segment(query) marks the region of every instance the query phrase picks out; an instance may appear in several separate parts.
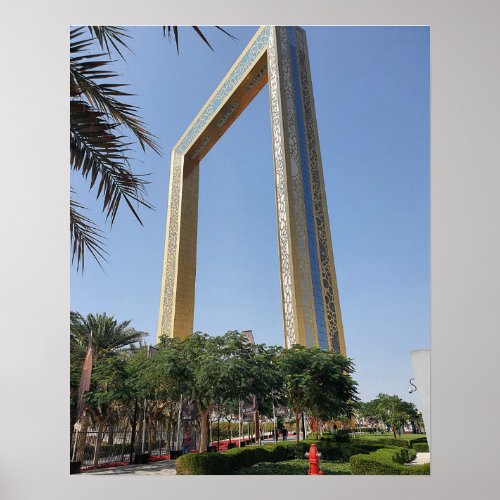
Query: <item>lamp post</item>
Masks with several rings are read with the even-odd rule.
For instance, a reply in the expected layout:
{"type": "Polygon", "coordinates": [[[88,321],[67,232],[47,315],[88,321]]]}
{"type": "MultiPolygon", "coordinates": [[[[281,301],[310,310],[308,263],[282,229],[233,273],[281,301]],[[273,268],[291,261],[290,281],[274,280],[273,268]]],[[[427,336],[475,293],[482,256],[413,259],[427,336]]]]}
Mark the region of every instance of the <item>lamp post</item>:
{"type": "Polygon", "coordinates": [[[408,392],[411,394],[417,391],[417,387],[412,381],[416,379],[412,378],[409,381],[410,387],[408,388],[408,392]]]}

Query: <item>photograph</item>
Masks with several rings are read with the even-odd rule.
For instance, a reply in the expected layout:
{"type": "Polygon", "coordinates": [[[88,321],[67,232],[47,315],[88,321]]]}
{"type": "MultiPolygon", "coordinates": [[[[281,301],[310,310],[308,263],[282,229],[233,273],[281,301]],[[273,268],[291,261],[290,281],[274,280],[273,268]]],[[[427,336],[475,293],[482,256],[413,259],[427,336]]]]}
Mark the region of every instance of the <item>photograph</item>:
{"type": "Polygon", "coordinates": [[[70,171],[68,191],[70,213],[69,416],[70,475],[431,475],[430,191],[430,25],[187,26],[137,25],[89,26],[69,25],[70,103],[70,171]]]}

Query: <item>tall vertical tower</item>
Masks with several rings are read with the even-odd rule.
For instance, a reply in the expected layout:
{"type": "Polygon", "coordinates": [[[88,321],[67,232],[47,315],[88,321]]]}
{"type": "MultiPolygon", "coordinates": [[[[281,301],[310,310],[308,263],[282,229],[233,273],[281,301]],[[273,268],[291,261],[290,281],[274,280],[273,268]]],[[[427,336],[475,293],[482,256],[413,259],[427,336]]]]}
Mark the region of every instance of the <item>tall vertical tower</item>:
{"type": "Polygon", "coordinates": [[[269,81],[280,270],[285,347],[295,344],[314,345],[346,355],[330,231],[305,31],[300,28],[263,26],[257,32],[172,151],[166,240],[158,334],[181,338],[191,334],[193,328],[196,261],[198,187],[200,161],[263,87],[269,81]]]}

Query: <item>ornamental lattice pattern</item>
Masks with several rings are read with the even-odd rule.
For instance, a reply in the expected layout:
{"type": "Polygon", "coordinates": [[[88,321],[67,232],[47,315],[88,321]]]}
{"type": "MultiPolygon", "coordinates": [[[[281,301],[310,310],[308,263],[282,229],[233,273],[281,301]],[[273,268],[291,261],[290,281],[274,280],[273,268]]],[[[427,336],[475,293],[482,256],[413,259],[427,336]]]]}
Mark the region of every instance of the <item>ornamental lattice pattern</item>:
{"type": "Polygon", "coordinates": [[[280,41],[280,55],[283,97],[282,111],[286,122],[288,133],[288,150],[289,154],[291,183],[292,189],[290,203],[293,215],[295,252],[295,276],[298,281],[296,285],[296,293],[300,301],[305,339],[307,345],[314,345],[315,341],[314,331],[315,327],[314,321],[313,298],[310,280],[310,272],[306,227],[303,186],[298,149],[298,137],[293,94],[288,35],[286,26],[278,29],[280,41]]]}
{"type": "Polygon", "coordinates": [[[320,165],[319,148],[316,137],[316,122],[313,108],[314,104],[310,90],[305,49],[304,32],[297,31],[297,41],[300,69],[300,74],[306,131],[308,144],[309,160],[313,198],[313,203],[316,226],[316,234],[319,252],[324,305],[326,312],[327,328],[331,346],[335,352],[340,352],[339,334],[333,282],[331,272],[332,266],[329,249],[330,239],[326,226],[325,217],[326,207],[323,202],[322,186],[324,182],[320,165]]]}
{"type": "Polygon", "coordinates": [[[169,215],[166,239],[167,240],[163,278],[163,301],[161,305],[159,331],[159,335],[165,335],[170,336],[173,322],[175,288],[178,263],[176,258],[179,239],[180,212],[183,166],[183,156],[174,151],[171,163],[171,182],[169,196],[169,203],[168,207],[169,215]]]}
{"type": "Polygon", "coordinates": [[[280,82],[278,78],[277,61],[277,48],[272,30],[269,37],[268,59],[271,113],[273,140],[276,197],[278,228],[278,240],[279,246],[284,326],[286,348],[296,343],[294,312],[292,290],[292,281],[291,262],[287,215],[287,197],[286,176],[283,157],[283,129],[280,116],[279,87],[280,82]]]}

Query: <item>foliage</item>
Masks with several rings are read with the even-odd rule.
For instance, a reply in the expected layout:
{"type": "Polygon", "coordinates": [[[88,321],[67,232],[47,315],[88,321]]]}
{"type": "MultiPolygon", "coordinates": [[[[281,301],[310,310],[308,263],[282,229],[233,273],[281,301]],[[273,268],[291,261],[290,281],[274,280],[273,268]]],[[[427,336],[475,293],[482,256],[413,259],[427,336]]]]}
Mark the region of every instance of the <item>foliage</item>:
{"type": "Polygon", "coordinates": [[[93,359],[93,371],[91,381],[92,396],[89,395],[88,405],[99,404],[95,407],[103,409],[104,401],[109,401],[112,394],[116,395],[118,400],[123,400],[125,390],[123,382],[128,376],[124,355],[132,347],[139,343],[146,334],[130,327],[130,320],[120,323],[111,316],[105,314],[89,314],[85,317],[76,312],[70,312],[70,377],[71,399],[71,414],[75,415],[78,389],[84,360],[88,345],[90,332],[92,335],[93,359]]]}
{"type": "Polygon", "coordinates": [[[323,350],[316,347],[305,347],[296,345],[291,348],[284,350],[279,357],[277,363],[284,382],[284,393],[294,413],[296,420],[297,441],[301,414],[307,409],[313,416],[326,420],[352,413],[353,406],[357,399],[356,382],[350,377],[354,370],[351,360],[331,351],[323,350]]]}
{"type": "Polygon", "coordinates": [[[391,429],[395,439],[397,432],[404,427],[408,421],[413,421],[418,420],[419,416],[418,410],[414,404],[404,401],[396,395],[389,395],[380,393],[377,398],[367,403],[358,404],[358,408],[365,417],[379,420],[391,429]]]}
{"type": "MultiPolygon", "coordinates": [[[[173,32],[173,34],[178,55],[179,53],[179,33],[178,26],[163,26],[163,36],[166,37],[168,36],[168,40],[171,41],[171,36],[173,32]]],[[[198,26],[191,26],[196,33],[211,50],[214,51],[214,49],[198,26]]],[[[215,28],[224,33],[230,37],[235,40],[236,38],[225,30],[219,26],[215,26],[215,28]]]]}
{"type": "Polygon", "coordinates": [[[264,410],[273,407],[270,403],[271,395],[281,384],[281,379],[272,366],[274,351],[248,343],[243,335],[235,331],[231,331],[222,336],[212,337],[198,332],[181,341],[173,341],[162,339],[157,358],[159,369],[164,372],[165,376],[177,381],[177,391],[182,393],[196,405],[201,425],[200,452],[206,449],[208,437],[208,415],[211,409],[216,408],[232,411],[236,409],[239,401],[248,402],[255,396],[264,410]]]}
{"type": "MultiPolygon", "coordinates": [[[[247,469],[243,469],[237,473],[247,475],[306,475],[309,468],[309,464],[308,460],[302,459],[296,459],[283,462],[271,463],[264,462],[256,464],[247,469]]],[[[322,460],[320,464],[320,469],[323,471],[324,475],[347,475],[351,474],[351,467],[349,463],[336,463],[322,460]]]]}
{"type": "Polygon", "coordinates": [[[379,436],[365,435],[362,437],[356,437],[352,442],[359,444],[378,444],[388,446],[393,446],[407,448],[415,448],[415,444],[427,444],[427,437],[415,437],[416,435],[406,435],[402,434],[399,438],[393,438],[385,436],[379,436]]]}
{"type": "Polygon", "coordinates": [[[116,405],[127,402],[133,394],[127,378],[126,361],[123,357],[115,356],[113,357],[103,357],[97,362],[92,372],[90,388],[85,397],[87,407],[96,422],[104,421],[109,417],[111,412],[116,405]]]}
{"type": "MultiPolygon", "coordinates": [[[[235,448],[223,453],[204,453],[183,455],[176,462],[176,470],[178,474],[230,474],[234,472],[261,462],[272,463],[295,459],[303,459],[305,453],[310,450],[311,441],[301,441],[297,443],[290,441],[256,447],[235,448]]],[[[320,442],[316,445],[322,454],[322,459],[342,463],[347,463],[352,455],[363,453],[369,453],[382,447],[375,445],[352,445],[348,443],[320,442]]]]}
{"type": "Polygon", "coordinates": [[[351,468],[353,474],[370,475],[423,475],[430,474],[430,464],[408,466],[403,464],[414,459],[417,453],[414,450],[403,448],[383,448],[371,453],[367,455],[354,455],[350,460],[351,468]]]}
{"type": "MultiPolygon", "coordinates": [[[[110,45],[119,51],[118,46],[127,47],[125,28],[89,27],[89,33],[82,27],[71,29],[70,38],[70,167],[89,181],[90,189],[97,188],[97,198],[102,200],[102,208],[113,225],[121,200],[125,202],[137,220],[142,223],[135,206],[152,207],[145,199],[146,180],[141,176],[133,173],[130,167],[130,148],[132,141],[124,135],[129,131],[144,151],[148,147],[159,154],[159,147],[154,138],[139,117],[137,107],[123,101],[132,95],[123,91],[124,84],[116,82],[117,72],[107,69],[112,61],[105,57],[110,55],[110,45]],[[99,52],[95,52],[95,39],[101,47],[99,52]],[[107,49],[108,55],[102,50],[107,49]]],[[[101,230],[87,217],[81,213],[83,206],[72,198],[70,206],[70,221],[72,248],[72,260],[84,270],[86,251],[90,252],[99,264],[105,258],[101,230]]]]}
{"type": "Polygon", "coordinates": [[[249,467],[260,462],[276,462],[294,458],[294,443],[278,443],[280,444],[266,445],[261,447],[235,448],[223,453],[201,453],[184,455],[176,460],[176,470],[177,474],[191,475],[222,474],[229,474],[242,468],[249,467]]]}
{"type": "Polygon", "coordinates": [[[427,443],[415,442],[417,443],[412,443],[412,448],[417,452],[429,452],[429,447],[427,443]]]}

